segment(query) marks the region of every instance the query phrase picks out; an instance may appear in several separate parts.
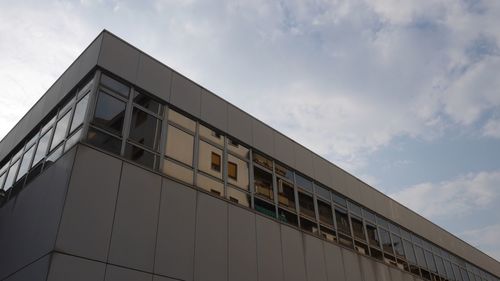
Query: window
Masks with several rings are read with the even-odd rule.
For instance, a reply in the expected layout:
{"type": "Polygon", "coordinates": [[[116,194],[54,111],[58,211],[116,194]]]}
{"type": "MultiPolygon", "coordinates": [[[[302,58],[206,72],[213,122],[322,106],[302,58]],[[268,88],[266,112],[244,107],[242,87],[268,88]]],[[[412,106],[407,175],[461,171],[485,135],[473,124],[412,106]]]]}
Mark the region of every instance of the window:
{"type": "Polygon", "coordinates": [[[318,234],[319,233],[317,224],[314,222],[306,218],[300,217],[300,228],[306,231],[314,234],[318,234]]]}
{"type": "Polygon", "coordinates": [[[67,151],[75,145],[81,138],[83,129],[80,129],[74,133],[72,134],[74,135],[69,136],[65,144],[65,146],[64,150],[67,151]]]}
{"type": "Polygon", "coordinates": [[[350,212],[359,216],[363,215],[361,213],[361,207],[349,201],[348,200],[348,205],[350,212]]]}
{"type": "Polygon", "coordinates": [[[237,203],[246,207],[250,207],[250,195],[244,192],[237,190],[233,188],[228,187],[227,192],[227,196],[229,200],[235,203],[237,203]]]}
{"type": "Polygon", "coordinates": [[[308,216],[312,218],[315,218],[315,213],[313,197],[302,192],[298,192],[299,201],[300,213],[308,216]]]}
{"type": "Polygon", "coordinates": [[[273,168],[272,160],[269,159],[259,154],[255,153],[253,153],[253,161],[258,164],[270,170],[274,169],[273,168]]]}
{"type": "Polygon", "coordinates": [[[228,153],[228,183],[234,185],[243,189],[248,190],[249,188],[249,168],[247,162],[236,157],[228,153]]]}
{"type": "Polygon", "coordinates": [[[297,186],[303,189],[312,193],[313,191],[313,186],[311,181],[298,174],[296,174],[296,182],[297,186]]]}
{"type": "Polygon", "coordinates": [[[217,132],[202,125],[199,126],[199,131],[200,137],[219,145],[222,146],[224,145],[224,136],[223,136],[217,132]]]}
{"type": "Polygon", "coordinates": [[[280,206],[283,206],[291,209],[295,209],[295,197],[294,190],[293,186],[289,183],[283,180],[284,179],[277,178],[278,196],[278,202],[280,206]]]}
{"type": "Polygon", "coordinates": [[[1,175],[0,173],[0,190],[3,190],[3,183],[5,179],[6,175],[6,173],[2,173],[1,175]]]}
{"type": "Polygon", "coordinates": [[[442,258],[438,256],[434,256],[437,267],[438,273],[442,276],[446,276],[445,266],[444,265],[443,260],[442,258]]]}
{"type": "Polygon", "coordinates": [[[19,167],[21,161],[19,159],[13,164],[12,164],[8,172],[4,186],[4,190],[9,190],[15,182],[16,176],[17,171],[19,167]]]}
{"type": "Polygon", "coordinates": [[[68,112],[58,121],[56,125],[52,142],[50,150],[52,150],[56,147],[64,140],[66,136],[66,132],[69,125],[70,113],[68,112]]]}
{"type": "Polygon", "coordinates": [[[172,161],[168,160],[164,161],[163,172],[164,173],[172,177],[187,183],[189,184],[193,184],[193,172],[192,170],[181,165],[177,164],[172,161]]]}
{"type": "Polygon", "coordinates": [[[236,141],[231,139],[228,139],[228,145],[227,147],[230,152],[245,159],[248,159],[249,155],[249,149],[240,144],[236,141]]]}
{"type": "Polygon", "coordinates": [[[133,108],[132,116],[131,120],[129,138],[137,143],[157,151],[159,144],[159,139],[161,132],[161,124],[160,120],[152,115],[147,113],[144,111],[137,108],[133,108]]]}
{"type": "Polygon", "coordinates": [[[74,113],[73,118],[70,129],[70,132],[72,132],[82,124],[84,120],[89,98],[90,95],[87,95],[79,101],[76,106],[74,113]]]}
{"type": "MultiPolygon", "coordinates": [[[[35,151],[35,147],[34,145],[25,152],[22,158],[19,171],[17,176],[16,181],[20,179],[22,177],[28,172],[29,168],[29,166],[33,157],[35,151]]],[[[1,185],[1,181],[0,183],[1,185]]]]}
{"type": "Polygon", "coordinates": [[[414,250],[412,244],[406,240],[403,240],[403,244],[405,252],[405,256],[408,261],[413,264],[417,264],[417,262],[414,250]]]}
{"type": "Polygon", "coordinates": [[[62,156],[63,150],[63,146],[61,145],[48,155],[44,165],[44,169],[49,166],[51,165],[58,159],[62,156]]]}
{"type": "Polygon", "coordinates": [[[203,175],[198,173],[197,178],[197,186],[213,194],[215,194],[219,196],[224,196],[224,188],[223,183],[219,181],[208,176],[203,175]]]}
{"type": "Polygon", "coordinates": [[[360,239],[358,240],[366,241],[363,224],[361,220],[357,218],[353,217],[351,217],[351,222],[354,235],[355,238],[360,239]]]}
{"type": "Polygon", "coordinates": [[[450,280],[454,280],[455,278],[453,274],[453,272],[451,264],[448,260],[444,260],[444,264],[446,271],[446,275],[449,281],[450,280]]]}
{"type": "Polygon", "coordinates": [[[140,164],[150,168],[157,169],[156,158],[155,154],[152,153],[140,147],[129,144],[126,145],[125,154],[125,158],[129,159],[140,164]]]}
{"type": "Polygon", "coordinates": [[[134,100],[134,103],[156,114],[161,115],[163,107],[160,103],[146,95],[142,94],[138,92],[135,92],[133,102],[134,100]]]}
{"type": "Polygon", "coordinates": [[[425,260],[424,253],[422,248],[418,246],[414,246],[414,248],[417,260],[417,263],[420,267],[427,268],[427,266],[425,260]]]}
{"type": "Polygon", "coordinates": [[[100,131],[94,128],[89,128],[89,129],[87,137],[87,142],[90,144],[110,152],[119,155],[121,151],[121,147],[122,143],[121,140],[109,134],[100,131]]]}
{"type": "Polygon", "coordinates": [[[129,97],[129,87],[118,81],[104,74],[101,77],[101,84],[105,86],[107,88],[125,97],[129,97]]]}
{"type": "Polygon", "coordinates": [[[298,219],[296,214],[285,210],[281,208],[279,208],[278,213],[278,219],[283,222],[286,223],[296,226],[298,226],[298,219]]]}
{"type": "Polygon", "coordinates": [[[351,235],[351,232],[348,217],[347,213],[344,211],[339,209],[335,209],[335,214],[338,231],[348,235],[351,235]]]}
{"type": "Polygon", "coordinates": [[[363,209],[363,216],[365,219],[366,220],[372,222],[372,223],[376,223],[376,218],[375,214],[374,214],[371,212],[365,209],[363,209]]]}
{"type": "Polygon", "coordinates": [[[435,273],[437,273],[437,270],[432,253],[426,250],[425,251],[425,257],[429,270],[435,273]]]}
{"type": "Polygon", "coordinates": [[[221,165],[222,161],[221,156],[222,154],[222,150],[211,145],[206,142],[200,140],[199,144],[199,148],[198,169],[217,178],[222,179],[222,172],[221,165]]]}
{"type": "Polygon", "coordinates": [[[262,200],[255,198],[254,200],[255,210],[258,212],[263,214],[274,218],[276,217],[276,213],[275,206],[262,200]]]}
{"type": "Polygon", "coordinates": [[[320,222],[326,224],[330,226],[332,226],[334,225],[333,220],[333,212],[330,204],[320,200],[317,200],[317,202],[319,217],[320,222]]]}
{"type": "Polygon", "coordinates": [[[335,203],[341,206],[346,207],[347,207],[347,200],[344,198],[335,193],[332,193],[332,197],[334,202],[335,203]]]}
{"type": "Polygon", "coordinates": [[[379,227],[379,231],[382,244],[383,250],[391,254],[393,253],[393,249],[389,233],[387,230],[380,228],[379,227]]]}
{"type": "Polygon", "coordinates": [[[171,125],[168,125],[167,133],[166,148],[166,155],[171,158],[188,165],[192,166],[194,151],[193,153],[194,138],[193,136],[171,125]]]}
{"type": "Polygon", "coordinates": [[[196,122],[175,111],[170,109],[169,111],[168,109],[168,120],[180,126],[193,132],[195,131],[196,127],[196,122]]]}
{"type": "Polygon", "coordinates": [[[315,189],[316,193],[319,197],[321,197],[326,200],[329,201],[331,200],[330,196],[330,192],[327,188],[317,185],[315,185],[315,189]]]}
{"type": "Polygon", "coordinates": [[[103,92],[99,92],[97,104],[95,110],[93,122],[94,124],[111,132],[116,134],[121,135],[123,126],[125,113],[126,103],[110,95],[103,92]]]}
{"type": "Polygon", "coordinates": [[[380,241],[379,236],[377,231],[377,227],[373,225],[367,223],[366,226],[367,233],[368,239],[370,246],[379,248],[380,246],[380,241]]]}
{"type": "Polygon", "coordinates": [[[262,196],[272,200],[274,197],[272,183],[272,175],[269,173],[257,167],[254,167],[254,177],[255,191],[256,195],[262,196]]]}
{"type": "Polygon", "coordinates": [[[48,148],[49,143],[51,136],[52,130],[50,130],[44,134],[40,139],[37,147],[32,166],[34,166],[43,159],[46,155],[48,148]]]}
{"type": "Polygon", "coordinates": [[[278,163],[276,163],[275,166],[275,171],[277,175],[286,179],[291,182],[295,181],[294,180],[293,171],[278,163]]]}
{"type": "Polygon", "coordinates": [[[336,240],[335,232],[333,230],[323,226],[320,226],[321,236],[328,241],[332,242],[336,240]]]}
{"type": "Polygon", "coordinates": [[[405,257],[402,243],[402,239],[398,236],[393,234],[392,237],[393,245],[395,252],[398,257],[402,257],[403,258],[405,257]]]}

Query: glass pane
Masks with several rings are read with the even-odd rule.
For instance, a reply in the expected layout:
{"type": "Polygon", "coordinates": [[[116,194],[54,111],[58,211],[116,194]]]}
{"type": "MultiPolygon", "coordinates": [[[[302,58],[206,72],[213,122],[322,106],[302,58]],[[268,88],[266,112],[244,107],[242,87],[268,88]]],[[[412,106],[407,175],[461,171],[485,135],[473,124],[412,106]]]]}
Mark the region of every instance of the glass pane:
{"type": "Polygon", "coordinates": [[[320,222],[333,226],[333,212],[330,204],[320,200],[317,200],[318,209],[319,217],[320,222]]]}
{"type": "Polygon", "coordinates": [[[129,159],[142,165],[146,166],[150,168],[156,168],[155,163],[155,155],[152,153],[136,146],[135,146],[128,144],[126,145],[125,154],[125,158],[129,159]]]}
{"type": "Polygon", "coordinates": [[[93,123],[110,131],[117,134],[121,135],[122,131],[125,113],[126,103],[116,98],[102,92],[100,92],[99,95],[95,111],[93,123]]]}
{"type": "Polygon", "coordinates": [[[187,168],[168,160],[165,160],[163,169],[163,173],[180,180],[189,184],[193,184],[193,172],[192,170],[187,168]]]}
{"type": "Polygon", "coordinates": [[[321,234],[322,237],[327,240],[332,242],[335,241],[335,232],[331,229],[327,228],[323,226],[320,226],[321,234]]]}
{"type": "Polygon", "coordinates": [[[341,206],[346,207],[347,207],[347,202],[345,198],[338,195],[339,194],[333,193],[332,192],[332,196],[334,203],[335,203],[341,206]]]}
{"type": "Polygon", "coordinates": [[[259,199],[255,198],[254,200],[255,210],[258,212],[271,217],[275,218],[276,216],[275,206],[269,203],[259,199]]]}
{"type": "Polygon", "coordinates": [[[162,106],[160,103],[146,95],[136,92],[134,98],[133,102],[149,110],[154,113],[159,114],[161,114],[162,106]]]}
{"type": "Polygon", "coordinates": [[[59,112],[59,116],[61,116],[61,114],[65,114],[71,107],[75,98],[74,94],[71,94],[72,97],[68,99],[66,103],[60,108],[59,112]]]}
{"type": "Polygon", "coordinates": [[[269,159],[259,154],[254,152],[253,155],[253,161],[258,164],[264,167],[269,169],[270,170],[274,169],[273,168],[272,160],[269,159]]]}
{"type": "Polygon", "coordinates": [[[361,214],[362,216],[361,207],[349,201],[348,202],[348,207],[350,212],[356,214],[356,215],[361,216],[361,214]]]}
{"type": "Polygon", "coordinates": [[[466,271],[462,268],[459,270],[461,271],[462,279],[465,281],[470,281],[469,277],[466,271]]]}
{"type": "Polygon", "coordinates": [[[197,178],[197,186],[219,196],[223,196],[224,194],[224,187],[222,182],[211,178],[200,173],[198,173],[197,178]]]}
{"type": "Polygon", "coordinates": [[[39,140],[34,159],[33,163],[32,167],[45,157],[47,152],[52,130],[51,130],[47,132],[46,132],[39,140]]]}
{"type": "Polygon", "coordinates": [[[377,217],[377,222],[378,224],[386,229],[390,228],[389,227],[389,226],[388,222],[384,219],[380,217],[377,217]]]}
{"type": "Polygon", "coordinates": [[[6,177],[6,173],[2,173],[4,174],[0,174],[0,190],[3,190],[3,184],[6,177]]]}
{"type": "Polygon", "coordinates": [[[46,167],[47,167],[51,165],[58,159],[62,156],[63,150],[63,146],[61,145],[56,149],[49,155],[48,156],[45,162],[44,169],[45,171],[46,167]]]}
{"type": "Polygon", "coordinates": [[[403,244],[406,256],[406,259],[411,263],[416,264],[417,262],[413,246],[410,241],[403,240],[403,244]]]}
{"type": "Polygon", "coordinates": [[[405,257],[402,243],[402,239],[398,236],[393,234],[392,237],[393,245],[395,252],[398,257],[402,257],[403,258],[405,257]]]}
{"type": "Polygon", "coordinates": [[[308,216],[312,218],[315,218],[315,213],[313,197],[301,192],[298,193],[299,199],[299,201],[300,213],[308,216]]]}
{"type": "Polygon", "coordinates": [[[254,168],[254,175],[255,193],[258,195],[263,196],[272,200],[274,197],[272,183],[272,175],[269,173],[259,168],[255,167],[254,168]]]}
{"type": "Polygon", "coordinates": [[[362,221],[356,218],[352,217],[351,216],[352,230],[353,228],[354,237],[363,241],[367,240],[366,239],[365,236],[364,229],[362,221]]]}
{"type": "Polygon", "coordinates": [[[296,174],[296,182],[297,186],[303,189],[312,193],[313,192],[313,188],[312,183],[311,181],[298,174],[296,174]]]}
{"type": "Polygon", "coordinates": [[[426,250],[425,253],[425,257],[428,267],[432,272],[437,273],[437,270],[432,253],[426,250]]]}
{"type": "Polygon", "coordinates": [[[314,222],[308,219],[301,217],[300,220],[300,228],[304,230],[314,234],[318,234],[319,233],[317,224],[314,222]]]}
{"type": "Polygon", "coordinates": [[[44,126],[41,131],[42,133],[42,134],[48,130],[49,130],[51,126],[52,126],[56,119],[56,116],[53,116],[52,119],[47,122],[44,126]]]}
{"type": "Polygon", "coordinates": [[[240,144],[236,141],[231,139],[228,139],[228,147],[227,145],[228,150],[236,155],[237,155],[246,159],[250,158],[249,157],[249,149],[240,144]]]}
{"type": "Polygon", "coordinates": [[[286,223],[296,226],[298,226],[298,218],[296,214],[285,210],[280,208],[279,207],[278,214],[278,219],[283,222],[286,223]]]}
{"type": "Polygon", "coordinates": [[[294,180],[293,171],[280,164],[276,163],[275,168],[275,170],[276,174],[287,179],[291,182],[295,181],[294,180]]]}
{"type": "Polygon", "coordinates": [[[385,251],[391,254],[393,253],[392,243],[391,242],[389,232],[381,228],[379,228],[379,230],[382,246],[384,250],[385,251]]]}
{"type": "Polygon", "coordinates": [[[287,207],[291,209],[295,209],[295,199],[294,190],[293,186],[289,183],[279,178],[277,178],[278,195],[278,199],[279,205],[287,207]]]}
{"type": "Polygon", "coordinates": [[[410,241],[411,241],[411,234],[407,231],[403,229],[401,229],[401,233],[402,237],[410,241]]]}
{"type": "Polygon", "coordinates": [[[196,122],[175,111],[170,109],[169,111],[168,109],[168,120],[177,124],[193,132],[194,132],[196,128],[196,122]]]}
{"type": "Polygon", "coordinates": [[[201,137],[212,142],[221,146],[224,146],[224,136],[217,132],[213,130],[202,125],[199,126],[199,131],[200,137],[201,137]]]}
{"type": "Polygon", "coordinates": [[[317,185],[315,185],[315,190],[317,195],[329,201],[331,200],[330,195],[330,190],[324,187],[317,185]]]}
{"type": "Polygon", "coordinates": [[[454,275],[455,276],[455,280],[459,281],[463,281],[459,269],[457,265],[453,264],[452,266],[454,275]]]}
{"type": "Polygon", "coordinates": [[[65,139],[68,126],[69,125],[70,113],[68,112],[58,121],[55,128],[56,128],[54,134],[50,150],[52,150],[57,146],[65,139]]]}
{"type": "Polygon", "coordinates": [[[77,103],[73,118],[71,125],[70,132],[72,132],[83,123],[84,120],[89,98],[90,95],[87,95],[83,98],[77,103]]]}
{"type": "Polygon", "coordinates": [[[193,136],[171,125],[168,125],[166,147],[166,155],[172,158],[188,165],[192,166],[194,151],[193,153],[194,138],[193,136]]]}
{"type": "Polygon", "coordinates": [[[87,142],[90,144],[110,152],[119,155],[121,152],[121,147],[122,143],[121,140],[108,134],[99,131],[93,128],[89,128],[88,134],[87,137],[87,142]]]}
{"type": "Polygon", "coordinates": [[[371,222],[375,223],[376,221],[376,216],[371,212],[365,209],[363,209],[363,215],[365,219],[371,222]]]}
{"type": "Polygon", "coordinates": [[[454,280],[454,277],[451,264],[449,261],[445,260],[444,259],[444,264],[446,271],[446,275],[449,280],[454,280]]]}
{"type": "Polygon", "coordinates": [[[414,246],[415,253],[417,258],[417,262],[420,267],[427,268],[427,266],[425,260],[424,253],[422,248],[418,246],[414,246]]]}
{"type": "Polygon", "coordinates": [[[161,131],[161,122],[155,117],[137,108],[133,109],[129,138],[147,147],[157,150],[161,131]]]}
{"type": "Polygon", "coordinates": [[[248,207],[250,206],[250,195],[246,193],[232,188],[228,188],[227,191],[227,198],[231,201],[242,205],[248,207]]]}
{"type": "Polygon", "coordinates": [[[222,150],[215,147],[203,141],[199,141],[199,149],[198,168],[199,170],[216,177],[222,180],[222,150]]]}
{"type": "MultiPolygon", "coordinates": [[[[8,162],[6,163],[1,167],[0,168],[0,174],[1,174],[7,170],[9,164],[8,162]]],[[[0,183],[1,185],[1,181],[0,183]]]]}
{"type": "Polygon", "coordinates": [[[4,186],[4,190],[9,190],[15,182],[16,177],[16,173],[19,167],[20,163],[21,160],[17,160],[14,164],[12,164],[8,172],[6,180],[4,186]]]}
{"type": "Polygon", "coordinates": [[[27,140],[26,147],[30,147],[36,143],[38,135],[38,133],[36,133],[28,142],[27,140]]]}
{"type": "Polygon", "coordinates": [[[338,209],[335,209],[335,214],[337,226],[338,230],[346,234],[350,235],[351,233],[348,217],[347,213],[338,209]]]}
{"type": "Polygon", "coordinates": [[[379,236],[378,233],[376,226],[370,224],[366,224],[366,227],[368,239],[370,246],[379,248],[380,242],[379,236]]]}
{"type": "Polygon", "coordinates": [[[77,96],[81,97],[82,96],[85,94],[87,94],[91,89],[92,84],[93,86],[93,78],[84,84],[82,85],[78,91],[77,96]]]}
{"type": "Polygon", "coordinates": [[[394,233],[399,235],[401,234],[401,230],[400,230],[399,226],[395,225],[391,223],[390,222],[389,227],[390,231],[394,233]]]}
{"type": "Polygon", "coordinates": [[[101,84],[114,91],[115,92],[127,97],[129,96],[129,87],[116,80],[111,78],[104,74],[101,77],[101,84]]]}
{"type": "Polygon", "coordinates": [[[445,266],[444,265],[442,257],[434,256],[437,267],[438,273],[442,276],[446,276],[445,266]]]}
{"type": "Polygon", "coordinates": [[[32,159],[35,151],[35,147],[34,145],[26,151],[22,158],[19,171],[17,176],[16,181],[20,179],[22,177],[28,172],[30,165],[32,159]]]}
{"type": "Polygon", "coordinates": [[[82,133],[83,129],[80,128],[80,129],[68,138],[65,144],[65,146],[64,150],[67,151],[70,149],[77,143],[81,140],[82,133]]]}
{"type": "Polygon", "coordinates": [[[249,188],[249,170],[248,163],[240,159],[235,157],[228,153],[228,182],[241,188],[248,190],[249,188]]]}

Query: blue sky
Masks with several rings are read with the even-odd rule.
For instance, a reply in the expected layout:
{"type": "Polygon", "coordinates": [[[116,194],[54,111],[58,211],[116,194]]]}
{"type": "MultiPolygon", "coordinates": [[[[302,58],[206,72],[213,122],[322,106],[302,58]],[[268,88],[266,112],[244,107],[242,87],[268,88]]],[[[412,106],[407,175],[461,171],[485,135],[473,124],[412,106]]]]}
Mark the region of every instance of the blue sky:
{"type": "Polygon", "coordinates": [[[0,4],[0,83],[4,90],[0,94],[0,137],[4,136],[104,27],[255,116],[494,257],[500,259],[500,143],[500,2],[496,0],[303,0],[273,1],[258,0],[210,1],[183,0],[119,1],[92,0],[70,1],[4,1],[0,4]]]}

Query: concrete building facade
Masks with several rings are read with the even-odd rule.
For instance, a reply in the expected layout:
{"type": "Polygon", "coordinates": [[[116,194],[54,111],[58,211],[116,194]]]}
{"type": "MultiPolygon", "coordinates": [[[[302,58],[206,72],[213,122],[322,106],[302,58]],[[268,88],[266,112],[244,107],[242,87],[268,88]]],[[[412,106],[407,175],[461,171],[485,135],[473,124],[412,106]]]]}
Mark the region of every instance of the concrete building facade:
{"type": "Polygon", "coordinates": [[[478,281],[499,281],[500,267],[499,262],[381,193],[343,170],[110,33],[104,30],[51,87],[0,143],[0,281],[29,280],[39,281],[96,280],[101,281],[136,280],[220,280],[397,281],[401,280],[478,281]]]}

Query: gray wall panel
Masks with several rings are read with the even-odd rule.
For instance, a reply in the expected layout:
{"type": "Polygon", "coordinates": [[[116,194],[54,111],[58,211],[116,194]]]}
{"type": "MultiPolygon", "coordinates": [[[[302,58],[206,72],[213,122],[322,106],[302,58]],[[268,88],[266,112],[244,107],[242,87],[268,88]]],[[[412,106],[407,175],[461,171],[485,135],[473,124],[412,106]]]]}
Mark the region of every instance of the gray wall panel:
{"type": "Polygon", "coordinates": [[[0,209],[0,279],[4,278],[53,250],[66,194],[70,173],[74,159],[75,149],[72,149],[24,188],[19,194],[0,209]]]}
{"type": "Polygon", "coordinates": [[[78,75],[81,79],[82,78],[93,68],[97,65],[101,46],[103,36],[104,36],[102,32],[87,48],[81,55],[79,59],[80,61],[81,59],[78,75]]]}
{"type": "Polygon", "coordinates": [[[194,256],[196,204],[196,191],[181,184],[167,179],[163,179],[163,185],[161,195],[161,201],[158,230],[155,264],[154,272],[159,274],[173,277],[184,280],[193,280],[194,256]]]}
{"type": "Polygon", "coordinates": [[[62,95],[65,95],[70,92],[73,88],[79,82],[81,78],[79,76],[79,69],[81,64],[81,60],[78,59],[72,63],[69,67],[63,74],[61,78],[62,81],[61,92],[62,95]]]}
{"type": "Polygon", "coordinates": [[[105,262],[107,259],[119,182],[122,162],[116,158],[82,145],[77,148],[78,150],[72,175],[56,244],[56,249],[68,253],[105,262]]]}
{"type": "MultiPolygon", "coordinates": [[[[49,89],[45,95],[41,98],[42,104],[42,114],[37,122],[37,123],[43,118],[60,102],[63,95],[61,91],[62,89],[62,77],[60,77],[49,89]]],[[[37,124],[32,124],[32,129],[35,125],[37,124]]]]}
{"type": "Polygon", "coordinates": [[[287,226],[281,224],[281,244],[282,246],[283,260],[284,280],[289,281],[300,281],[307,280],[305,263],[304,248],[302,237],[302,233],[297,230],[287,226]]]}
{"type": "Polygon", "coordinates": [[[400,270],[396,269],[392,267],[389,267],[389,270],[392,281],[403,281],[403,272],[400,270]]]}
{"type": "Polygon", "coordinates": [[[153,271],[154,252],[155,248],[160,198],[161,182],[160,176],[133,165],[124,163],[116,208],[109,254],[109,262],[115,264],[149,272],[153,271]]]}
{"type": "Polygon", "coordinates": [[[346,280],[341,249],[340,247],[331,243],[323,241],[324,246],[325,258],[325,262],[327,265],[327,275],[329,281],[344,281],[346,280]]]}
{"type": "Polygon", "coordinates": [[[255,119],[254,118],[252,127],[253,137],[253,146],[257,149],[269,155],[270,156],[274,157],[274,133],[272,129],[265,124],[255,119]]]}
{"type": "Polygon", "coordinates": [[[273,221],[256,214],[257,246],[259,281],[276,281],[283,280],[283,271],[280,236],[280,225],[273,221]]]}
{"type": "Polygon", "coordinates": [[[295,168],[295,155],[294,151],[295,147],[295,143],[291,140],[280,133],[275,131],[274,134],[274,147],[275,157],[281,162],[287,165],[292,168],[295,168]]]}
{"type": "Polygon", "coordinates": [[[174,72],[172,78],[172,83],[170,99],[171,104],[179,108],[196,117],[200,117],[201,105],[201,87],[185,77],[179,74],[174,72]]]}
{"type": "Polygon", "coordinates": [[[62,254],[57,253],[53,255],[47,281],[103,281],[105,272],[105,264],[98,262],[62,254]]]}
{"type": "Polygon", "coordinates": [[[153,281],[178,281],[178,279],[173,279],[161,276],[155,275],[153,277],[153,281]]]}
{"type": "Polygon", "coordinates": [[[294,154],[295,152],[295,167],[302,173],[310,177],[314,177],[313,160],[313,154],[309,150],[302,146],[298,144],[296,144],[294,154]]]}
{"type": "Polygon", "coordinates": [[[152,281],[153,276],[150,274],[139,271],[129,269],[121,267],[114,266],[112,265],[108,265],[106,269],[105,277],[104,281],[152,281]]]}
{"type": "Polygon", "coordinates": [[[307,234],[303,234],[305,253],[305,257],[308,281],[326,281],[327,277],[325,261],[323,249],[323,244],[321,240],[317,238],[307,234]]]}
{"type": "Polygon", "coordinates": [[[201,101],[201,119],[206,122],[224,131],[227,131],[227,109],[228,105],[227,102],[222,99],[214,94],[202,88],[201,101]]]}
{"type": "Polygon", "coordinates": [[[228,235],[229,241],[228,245],[229,249],[228,264],[229,262],[229,280],[248,281],[257,280],[258,276],[257,271],[256,233],[255,220],[255,215],[254,213],[239,207],[229,204],[229,230],[228,235]]]}
{"type": "Polygon", "coordinates": [[[145,90],[155,95],[168,102],[170,97],[170,93],[172,76],[172,70],[145,54],[140,54],[136,85],[145,90]]]}
{"type": "MultiPolygon", "coordinates": [[[[391,279],[388,266],[384,264],[380,263],[377,262],[375,265],[376,277],[377,281],[391,281],[391,279]]],[[[398,280],[394,280],[392,281],[396,281],[398,280]]]]}
{"type": "Polygon", "coordinates": [[[377,281],[375,268],[376,266],[374,261],[363,256],[359,255],[362,272],[363,278],[364,281],[377,281]]]}
{"type": "Polygon", "coordinates": [[[349,250],[343,249],[341,249],[343,258],[344,269],[346,276],[346,281],[359,281],[363,280],[362,278],[360,265],[358,259],[358,255],[355,253],[349,250]]]}
{"type": "Polygon", "coordinates": [[[116,37],[108,33],[104,33],[98,63],[102,67],[127,80],[132,83],[136,83],[137,72],[140,52],[135,48],[116,37]]]}
{"type": "Polygon", "coordinates": [[[196,224],[195,262],[194,281],[201,281],[205,280],[210,281],[215,280],[222,281],[227,280],[228,266],[227,253],[228,255],[228,203],[203,193],[199,192],[198,197],[196,224]]]}
{"type": "Polygon", "coordinates": [[[406,272],[403,272],[403,281],[414,281],[413,275],[410,274],[406,272]]]}
{"type": "Polygon", "coordinates": [[[49,269],[50,255],[48,255],[43,258],[31,264],[12,275],[4,281],[46,281],[48,270],[49,269]]]}
{"type": "Polygon", "coordinates": [[[253,143],[252,136],[252,117],[246,113],[232,105],[228,103],[228,115],[227,119],[228,121],[228,125],[227,132],[234,137],[250,145],[254,144],[253,143]]]}

